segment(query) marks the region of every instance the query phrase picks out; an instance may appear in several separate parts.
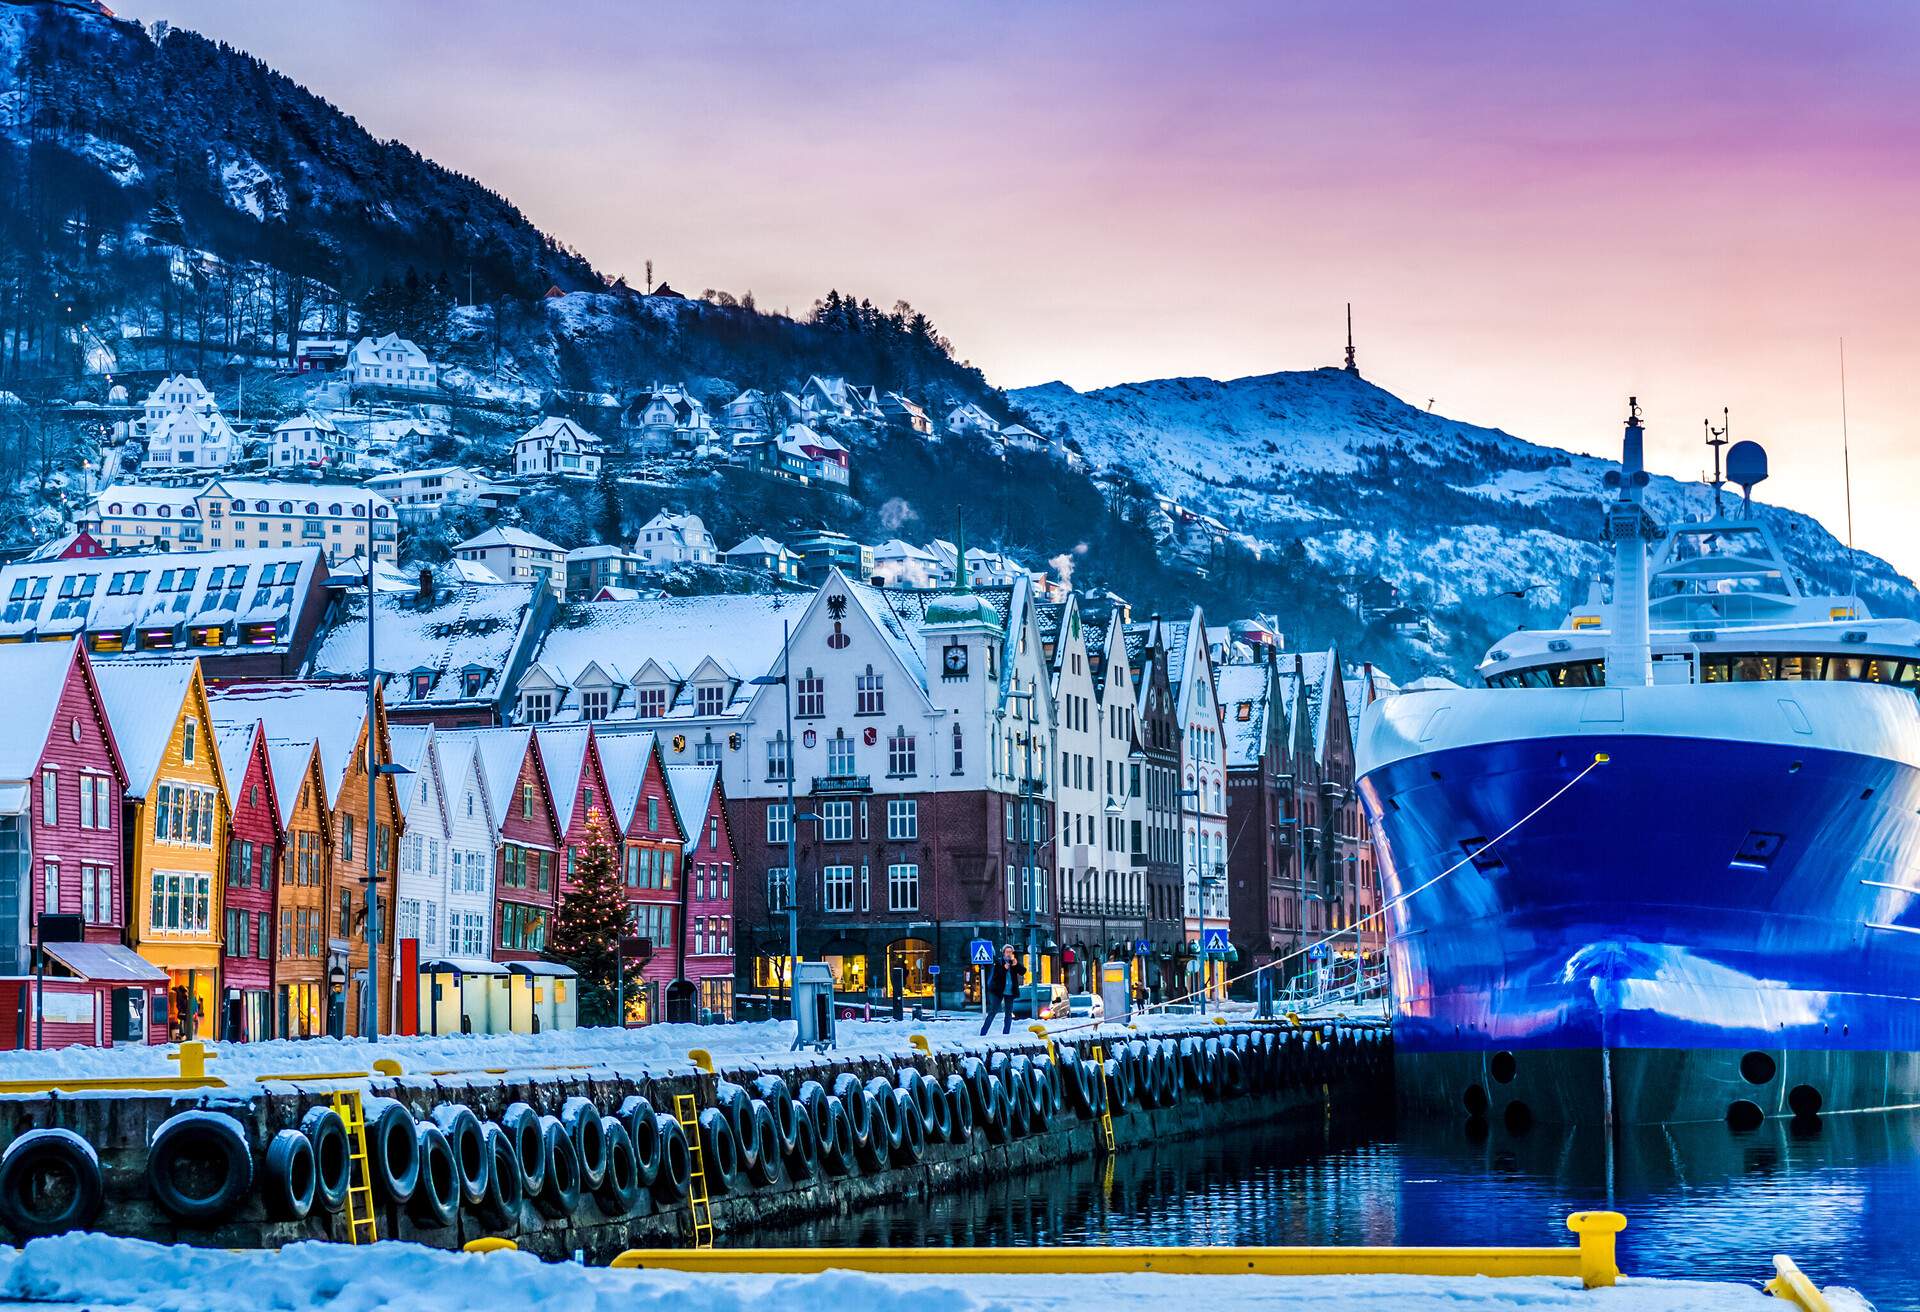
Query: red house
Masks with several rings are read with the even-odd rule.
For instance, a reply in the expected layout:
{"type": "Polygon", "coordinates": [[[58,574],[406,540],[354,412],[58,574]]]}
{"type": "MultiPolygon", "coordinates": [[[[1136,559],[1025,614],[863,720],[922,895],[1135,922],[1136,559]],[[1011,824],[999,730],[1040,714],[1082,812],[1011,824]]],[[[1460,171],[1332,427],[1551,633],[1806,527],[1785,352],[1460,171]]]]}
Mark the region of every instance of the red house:
{"type": "Polygon", "coordinates": [[[680,976],[677,944],[684,917],[678,871],[684,835],[668,785],[664,759],[653,733],[610,733],[598,739],[599,752],[608,785],[613,815],[623,835],[622,870],[637,936],[646,944],[640,984],[629,991],[626,1021],[633,1025],[666,1019],[666,987],[680,976]]]}
{"type": "Polygon", "coordinates": [[[224,923],[222,973],[224,996],[219,1033],[223,1039],[244,1041],[274,1038],[273,978],[278,857],[285,843],[264,726],[259,720],[216,722],[219,753],[233,807],[225,862],[224,923]]]}
{"type": "Polygon", "coordinates": [[[156,1006],[164,1007],[165,974],[123,946],[126,926],[122,812],[127,777],[86,652],[77,642],[0,646],[0,686],[6,693],[0,714],[0,904],[18,908],[17,915],[0,918],[0,977],[0,1012],[0,1048],[162,1041],[149,1022],[156,1006]],[[46,943],[46,994],[36,1002],[31,975],[43,928],[60,936],[46,943]]]}
{"type": "Polygon", "coordinates": [[[616,838],[620,835],[622,818],[609,814],[609,790],[598,744],[590,725],[571,727],[543,727],[538,731],[541,755],[553,797],[562,848],[561,871],[555,902],[572,888],[578,862],[588,842],[588,816],[596,810],[605,817],[616,838]]]}
{"type": "Polygon", "coordinates": [[[504,962],[540,960],[547,944],[557,899],[560,828],[548,783],[539,739],[530,727],[447,732],[447,739],[472,738],[478,745],[490,805],[501,840],[495,862],[493,960],[504,962]]]}
{"type": "Polygon", "coordinates": [[[685,929],[676,942],[676,984],[670,987],[668,1001],[673,1020],[697,1018],[680,1014],[678,1003],[693,1004],[710,1019],[733,1018],[733,888],[735,852],[718,765],[670,765],[667,775],[676,810],[687,830],[682,862],[682,899],[685,929]]]}

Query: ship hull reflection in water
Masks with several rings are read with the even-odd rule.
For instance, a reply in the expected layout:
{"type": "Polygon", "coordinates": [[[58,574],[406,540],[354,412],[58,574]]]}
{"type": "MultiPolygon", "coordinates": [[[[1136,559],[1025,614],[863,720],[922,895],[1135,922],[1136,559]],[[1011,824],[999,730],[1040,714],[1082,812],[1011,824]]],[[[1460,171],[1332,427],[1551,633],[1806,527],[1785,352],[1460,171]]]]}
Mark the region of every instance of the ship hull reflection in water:
{"type": "Polygon", "coordinates": [[[1911,1218],[1920,1208],[1920,1113],[1771,1121],[1748,1133],[1713,1124],[1623,1128],[1612,1155],[1597,1128],[1539,1125],[1517,1135],[1501,1128],[1411,1124],[1389,1138],[1380,1125],[1267,1126],[1128,1151],[1114,1162],[1109,1184],[1102,1161],[1081,1162],[965,1190],[731,1238],[736,1245],[782,1246],[1367,1244],[1534,1245],[1565,1242],[1564,1217],[1580,1208],[1614,1207],[1631,1219],[1621,1239],[1621,1266],[1632,1275],[1756,1280],[1769,1276],[1772,1252],[1789,1252],[1817,1281],[1853,1284],[1883,1307],[1920,1307],[1920,1264],[1911,1259],[1911,1218]]]}

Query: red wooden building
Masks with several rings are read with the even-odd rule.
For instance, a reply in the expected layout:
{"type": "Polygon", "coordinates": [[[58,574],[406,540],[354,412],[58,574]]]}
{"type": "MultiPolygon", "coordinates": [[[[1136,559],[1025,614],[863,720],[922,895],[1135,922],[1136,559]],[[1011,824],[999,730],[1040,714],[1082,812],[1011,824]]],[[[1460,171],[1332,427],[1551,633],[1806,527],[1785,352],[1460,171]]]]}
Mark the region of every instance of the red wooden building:
{"type": "Polygon", "coordinates": [[[560,827],[547,780],[539,739],[532,729],[523,727],[447,732],[449,741],[470,737],[478,744],[493,818],[501,839],[495,861],[493,959],[502,963],[540,960],[549,940],[559,878],[560,827]]]}
{"type": "Polygon", "coordinates": [[[224,924],[222,970],[224,994],[218,1033],[226,1040],[258,1040],[279,1037],[274,1028],[273,981],[278,858],[284,847],[284,834],[264,726],[255,720],[217,723],[220,757],[233,807],[225,863],[224,924]]]}
{"type": "Polygon", "coordinates": [[[610,733],[598,739],[600,757],[608,783],[613,815],[623,836],[622,862],[623,880],[633,910],[634,932],[646,946],[640,984],[628,992],[626,1021],[634,1025],[665,1019],[666,989],[679,975],[676,946],[684,919],[678,870],[685,836],[668,785],[664,757],[652,733],[610,733]]]}
{"type": "Polygon", "coordinates": [[[623,817],[612,816],[609,810],[609,790],[598,744],[590,725],[540,729],[538,733],[541,754],[552,793],[561,839],[560,877],[555,901],[572,889],[577,865],[588,843],[589,815],[597,811],[605,818],[616,840],[620,837],[623,817]]]}
{"type": "Polygon", "coordinates": [[[684,908],[684,931],[676,941],[676,982],[685,982],[685,993],[669,992],[671,1019],[697,1019],[681,1015],[675,1005],[684,997],[709,1019],[733,1018],[735,849],[719,769],[717,765],[674,765],[667,772],[676,812],[687,829],[682,862],[682,900],[684,908]]]}
{"type": "Polygon", "coordinates": [[[13,976],[0,990],[0,1048],[160,1041],[149,1022],[157,999],[163,999],[166,976],[123,947],[126,929],[123,810],[127,775],[87,655],[76,642],[0,645],[0,687],[5,689],[4,710],[0,710],[0,907],[12,907],[15,914],[0,916],[0,976],[13,976]],[[30,979],[42,925],[80,941],[48,943],[44,1005],[35,1005],[30,979]]]}

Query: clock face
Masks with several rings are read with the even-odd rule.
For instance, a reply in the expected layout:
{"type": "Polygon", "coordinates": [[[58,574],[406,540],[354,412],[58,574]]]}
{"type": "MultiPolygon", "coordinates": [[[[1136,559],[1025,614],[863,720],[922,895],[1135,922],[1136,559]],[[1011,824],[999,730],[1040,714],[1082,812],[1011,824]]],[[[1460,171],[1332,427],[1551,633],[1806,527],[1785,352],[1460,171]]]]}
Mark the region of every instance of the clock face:
{"type": "Polygon", "coordinates": [[[965,675],[967,668],[967,648],[959,645],[950,645],[944,649],[944,672],[950,675],[965,675]]]}

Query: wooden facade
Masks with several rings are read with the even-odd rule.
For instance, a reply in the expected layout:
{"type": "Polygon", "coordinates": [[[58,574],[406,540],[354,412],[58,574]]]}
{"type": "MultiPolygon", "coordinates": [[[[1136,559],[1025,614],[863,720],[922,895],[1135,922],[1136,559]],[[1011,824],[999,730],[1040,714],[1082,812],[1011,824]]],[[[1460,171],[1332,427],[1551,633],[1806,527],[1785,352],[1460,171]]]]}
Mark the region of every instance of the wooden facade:
{"type": "Polygon", "coordinates": [[[283,846],[280,812],[263,724],[257,721],[250,726],[234,726],[220,735],[232,817],[226,844],[222,924],[223,1003],[218,1036],[228,1040],[254,1040],[279,1037],[273,1002],[273,969],[275,957],[277,875],[283,846]]]}

